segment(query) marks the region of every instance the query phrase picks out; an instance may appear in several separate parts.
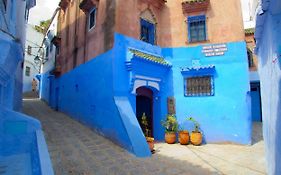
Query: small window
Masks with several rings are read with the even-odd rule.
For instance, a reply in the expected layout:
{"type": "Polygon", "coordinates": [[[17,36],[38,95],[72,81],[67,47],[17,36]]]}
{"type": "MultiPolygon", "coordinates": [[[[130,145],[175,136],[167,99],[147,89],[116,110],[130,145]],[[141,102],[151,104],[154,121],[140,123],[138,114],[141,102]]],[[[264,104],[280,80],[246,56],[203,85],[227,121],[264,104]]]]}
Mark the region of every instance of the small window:
{"type": "Polygon", "coordinates": [[[32,47],[28,45],[27,51],[28,55],[31,55],[32,53],[32,47]]]}
{"type": "Polygon", "coordinates": [[[26,65],[25,74],[26,76],[30,76],[31,68],[27,66],[26,65]]]}
{"type": "Polygon", "coordinates": [[[89,16],[89,21],[88,19],[89,25],[89,30],[93,28],[94,26],[95,28],[96,20],[96,8],[94,8],[90,11],[89,16]]]}
{"type": "Polygon", "coordinates": [[[53,44],[51,42],[50,44],[50,52],[52,52],[53,48],[53,44]]]}
{"type": "Polygon", "coordinates": [[[29,15],[29,9],[27,7],[25,10],[25,20],[28,21],[29,15]]]}
{"type": "Polygon", "coordinates": [[[49,46],[47,46],[46,49],[45,57],[47,58],[49,55],[49,46]]]}
{"type": "Polygon", "coordinates": [[[199,77],[189,77],[185,78],[185,96],[213,96],[214,94],[214,88],[213,77],[211,76],[201,76],[199,77]]]}
{"type": "Polygon", "coordinates": [[[202,16],[196,16],[188,17],[188,27],[189,41],[190,43],[195,42],[206,41],[206,19],[205,15],[200,15],[202,16]]]}
{"type": "Polygon", "coordinates": [[[149,43],[153,45],[155,44],[155,24],[152,23],[146,20],[142,19],[140,21],[141,28],[141,32],[140,39],[145,42],[149,43]]]}
{"type": "Polygon", "coordinates": [[[247,50],[248,64],[249,68],[254,67],[253,54],[253,53],[248,47],[247,50]]]}

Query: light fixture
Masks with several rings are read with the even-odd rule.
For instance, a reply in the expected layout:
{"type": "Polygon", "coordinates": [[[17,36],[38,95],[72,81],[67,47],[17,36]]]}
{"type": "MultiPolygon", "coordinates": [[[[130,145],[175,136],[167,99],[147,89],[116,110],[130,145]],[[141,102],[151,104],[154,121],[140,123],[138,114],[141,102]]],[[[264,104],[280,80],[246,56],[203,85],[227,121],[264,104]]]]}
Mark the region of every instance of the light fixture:
{"type": "Polygon", "coordinates": [[[35,55],[34,62],[34,63],[38,65],[41,61],[38,55],[36,57],[35,55]]]}

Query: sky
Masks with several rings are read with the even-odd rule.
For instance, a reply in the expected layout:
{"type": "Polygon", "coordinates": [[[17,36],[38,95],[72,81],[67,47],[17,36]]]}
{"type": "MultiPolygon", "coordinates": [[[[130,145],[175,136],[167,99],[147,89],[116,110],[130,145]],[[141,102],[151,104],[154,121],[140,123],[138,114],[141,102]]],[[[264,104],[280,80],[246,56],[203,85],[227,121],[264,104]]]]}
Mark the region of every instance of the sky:
{"type": "Polygon", "coordinates": [[[57,7],[60,0],[36,0],[36,6],[30,9],[29,19],[28,23],[30,24],[37,25],[39,24],[41,20],[46,20],[51,18],[56,8],[57,7]]]}
{"type": "MultiPolygon", "coordinates": [[[[42,20],[46,20],[51,18],[60,0],[36,0],[37,5],[30,10],[29,23],[32,24],[40,24],[38,23],[42,20]]],[[[249,0],[240,0],[241,2],[242,10],[243,14],[244,26],[246,28],[253,27],[253,22],[250,22],[250,15],[249,11],[250,7],[249,4],[249,0]]]]}
{"type": "Polygon", "coordinates": [[[250,21],[250,13],[251,13],[250,11],[252,7],[250,6],[252,6],[249,2],[249,0],[240,0],[241,4],[242,11],[244,24],[244,28],[247,28],[254,27],[254,22],[252,21],[250,21]]]}

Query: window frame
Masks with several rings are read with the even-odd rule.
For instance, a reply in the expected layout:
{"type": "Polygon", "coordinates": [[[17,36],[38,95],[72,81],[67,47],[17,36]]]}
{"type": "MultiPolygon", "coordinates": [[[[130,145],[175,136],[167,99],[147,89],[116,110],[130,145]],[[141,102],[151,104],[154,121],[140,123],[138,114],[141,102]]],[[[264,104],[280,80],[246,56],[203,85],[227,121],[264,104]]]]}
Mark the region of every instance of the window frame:
{"type": "Polygon", "coordinates": [[[30,77],[31,71],[31,67],[27,66],[25,68],[25,76],[30,77]]]}
{"type": "Polygon", "coordinates": [[[156,45],[157,44],[156,41],[157,41],[156,34],[156,23],[154,23],[149,20],[142,18],[140,18],[140,40],[150,44],[152,45],[156,45]],[[144,40],[142,37],[143,33],[143,28],[147,29],[147,37],[146,39],[148,40],[144,40]]]}
{"type": "Polygon", "coordinates": [[[97,9],[98,8],[94,7],[89,11],[88,18],[88,31],[90,31],[95,28],[96,24],[97,14],[97,9]],[[94,12],[94,24],[91,28],[91,13],[94,12]]]}
{"type": "Polygon", "coordinates": [[[193,16],[188,16],[187,19],[187,24],[188,30],[187,28],[188,36],[188,43],[194,43],[207,41],[208,36],[207,33],[207,21],[206,21],[207,19],[205,14],[201,15],[193,16]],[[202,21],[204,21],[204,39],[202,40],[199,39],[199,36],[198,25],[196,26],[197,28],[197,39],[193,41],[192,39],[191,30],[191,24],[193,23],[197,23],[202,21]]]}
{"type": "Polygon", "coordinates": [[[32,47],[29,45],[28,44],[27,51],[28,55],[32,55],[32,47]]]}
{"type": "Polygon", "coordinates": [[[195,76],[190,76],[184,77],[184,96],[187,97],[211,97],[215,95],[215,88],[214,75],[193,75],[195,76]],[[188,79],[193,78],[203,78],[205,77],[210,77],[210,93],[202,92],[195,93],[191,93],[189,94],[187,89],[188,87],[188,79]]]}

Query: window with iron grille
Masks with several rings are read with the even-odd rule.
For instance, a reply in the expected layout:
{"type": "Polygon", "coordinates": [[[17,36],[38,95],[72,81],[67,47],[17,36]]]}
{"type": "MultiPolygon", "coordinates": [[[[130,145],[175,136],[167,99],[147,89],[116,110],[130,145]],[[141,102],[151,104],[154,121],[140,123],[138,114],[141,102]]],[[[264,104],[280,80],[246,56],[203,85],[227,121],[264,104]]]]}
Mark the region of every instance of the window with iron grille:
{"type": "Polygon", "coordinates": [[[206,19],[205,15],[200,15],[202,16],[194,16],[188,17],[188,26],[189,42],[194,42],[205,41],[207,39],[206,30],[206,19]]]}
{"type": "Polygon", "coordinates": [[[31,68],[27,66],[26,65],[25,74],[26,76],[30,76],[31,68]]]}
{"type": "Polygon", "coordinates": [[[185,96],[213,96],[214,94],[214,88],[213,77],[211,76],[198,76],[196,77],[189,77],[185,78],[185,96]]]}

